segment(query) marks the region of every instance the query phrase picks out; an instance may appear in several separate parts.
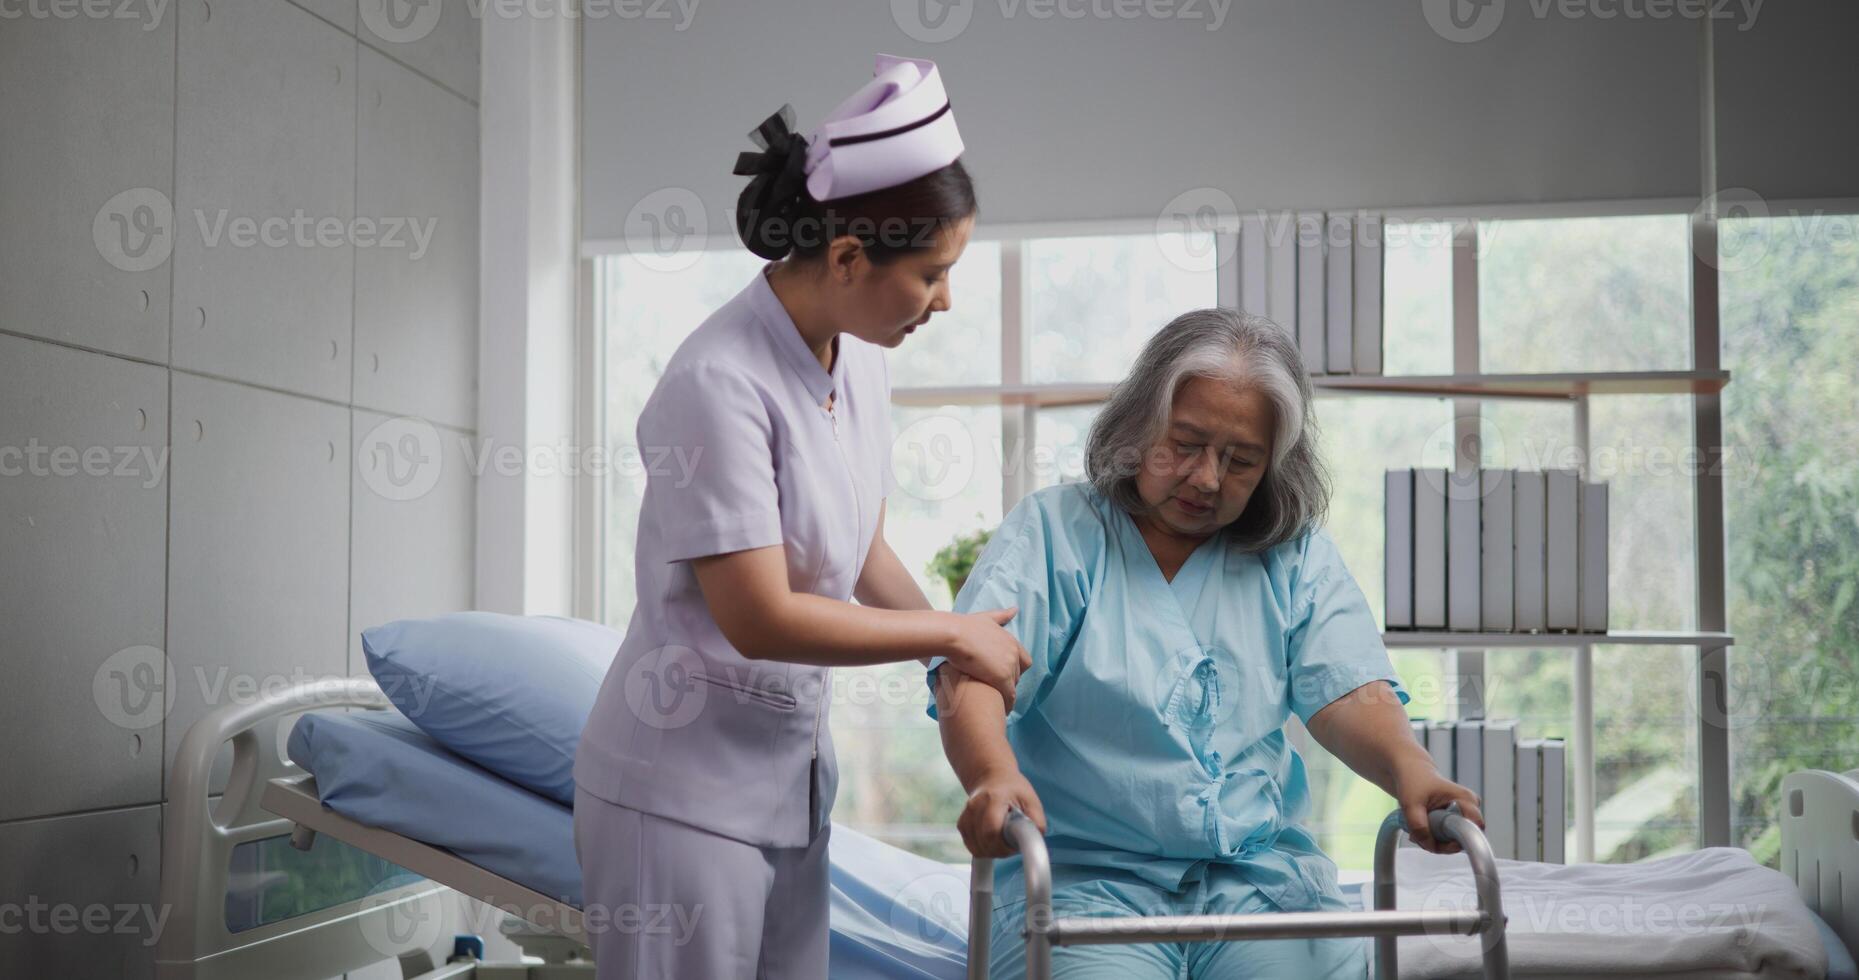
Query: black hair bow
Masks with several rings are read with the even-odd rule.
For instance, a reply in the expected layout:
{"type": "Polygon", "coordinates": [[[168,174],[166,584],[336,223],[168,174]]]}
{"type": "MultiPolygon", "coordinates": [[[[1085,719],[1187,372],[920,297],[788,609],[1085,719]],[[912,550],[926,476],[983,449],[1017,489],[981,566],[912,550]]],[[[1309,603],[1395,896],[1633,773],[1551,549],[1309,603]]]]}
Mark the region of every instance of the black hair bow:
{"type": "Polygon", "coordinates": [[[752,177],[739,196],[736,220],[739,235],[751,252],[764,259],[779,259],[786,255],[790,247],[794,221],[804,199],[806,158],[809,146],[806,139],[793,131],[795,116],[791,104],[782,107],[749,133],[749,137],[762,151],[740,153],[733,169],[733,174],[752,177]]]}

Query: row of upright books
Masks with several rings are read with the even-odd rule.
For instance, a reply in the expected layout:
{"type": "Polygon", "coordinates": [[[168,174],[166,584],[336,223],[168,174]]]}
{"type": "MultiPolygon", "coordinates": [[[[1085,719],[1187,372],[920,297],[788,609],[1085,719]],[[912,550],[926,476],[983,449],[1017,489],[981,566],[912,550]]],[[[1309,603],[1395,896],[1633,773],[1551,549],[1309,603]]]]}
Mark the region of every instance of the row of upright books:
{"type": "Polygon", "coordinates": [[[1561,739],[1519,739],[1517,720],[1412,720],[1413,734],[1430,753],[1441,774],[1479,794],[1486,836],[1495,857],[1566,864],[1567,813],[1566,808],[1566,750],[1561,739]]]}
{"type": "Polygon", "coordinates": [[[1238,231],[1215,236],[1219,257],[1218,302],[1222,306],[1268,317],[1289,332],[1298,344],[1306,370],[1313,375],[1381,375],[1383,370],[1383,218],[1368,212],[1327,213],[1323,212],[1259,211],[1241,217],[1238,231]]]}
{"type": "Polygon", "coordinates": [[[1387,630],[1604,633],[1608,628],[1608,485],[1583,481],[1575,471],[1471,470],[1427,469],[1394,469],[1386,472],[1385,617],[1387,630]]]}

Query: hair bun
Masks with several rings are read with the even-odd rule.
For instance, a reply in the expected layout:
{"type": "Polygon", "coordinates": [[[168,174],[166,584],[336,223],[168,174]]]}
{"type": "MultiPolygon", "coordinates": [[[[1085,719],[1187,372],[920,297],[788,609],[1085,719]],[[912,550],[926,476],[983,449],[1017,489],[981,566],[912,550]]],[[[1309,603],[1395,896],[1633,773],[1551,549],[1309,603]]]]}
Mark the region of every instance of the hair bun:
{"type": "Polygon", "coordinates": [[[770,261],[784,257],[791,247],[792,229],[806,198],[805,164],[809,146],[807,140],[793,131],[794,113],[791,105],[784,105],[748,135],[762,151],[740,153],[732,173],[752,177],[737,199],[736,224],[740,239],[753,254],[770,261]]]}

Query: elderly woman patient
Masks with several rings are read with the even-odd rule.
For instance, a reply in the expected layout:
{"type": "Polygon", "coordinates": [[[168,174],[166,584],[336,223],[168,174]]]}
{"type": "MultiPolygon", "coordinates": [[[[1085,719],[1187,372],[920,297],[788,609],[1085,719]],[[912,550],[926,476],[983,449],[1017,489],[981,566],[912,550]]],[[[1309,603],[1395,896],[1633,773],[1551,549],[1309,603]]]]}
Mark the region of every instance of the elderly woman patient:
{"type": "MultiPolygon", "coordinates": [[[[1000,691],[931,660],[930,674],[945,750],[969,797],[958,827],[975,856],[1007,857],[1001,831],[1009,806],[1022,809],[1048,834],[1055,916],[1146,916],[1344,910],[1333,865],[1302,825],[1310,803],[1304,765],[1281,729],[1294,711],[1322,746],[1396,798],[1414,838],[1432,850],[1424,813],[1453,802],[1482,824],[1472,792],[1443,778],[1410,733],[1401,689],[1364,598],[1320,524],[1328,494],[1311,415],[1311,388],[1294,346],[1265,318],[1211,308],[1181,315],[1153,338],[1091,428],[1086,455],[1087,480],[1029,494],[1003,521],[956,599],[958,611],[1017,607],[1006,626],[1032,656],[1009,709],[1000,691]]],[[[1061,947],[1053,955],[1054,976],[1119,978],[1366,977],[1366,938],[1061,947]]],[[[1018,859],[997,862],[991,977],[1020,976],[1024,971],[1023,888],[1018,859]]]]}

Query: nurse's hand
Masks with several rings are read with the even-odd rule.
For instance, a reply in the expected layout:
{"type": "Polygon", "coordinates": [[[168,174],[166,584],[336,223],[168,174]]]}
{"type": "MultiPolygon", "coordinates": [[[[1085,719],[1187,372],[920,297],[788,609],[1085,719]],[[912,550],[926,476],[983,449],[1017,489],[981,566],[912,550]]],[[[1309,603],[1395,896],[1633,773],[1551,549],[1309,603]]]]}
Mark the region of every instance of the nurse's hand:
{"type": "Polygon", "coordinates": [[[1031,819],[1043,834],[1046,830],[1046,821],[1042,806],[1031,785],[1019,771],[1015,769],[988,776],[977,782],[958,821],[958,827],[965,845],[974,857],[1004,858],[1015,853],[1008,845],[1004,837],[1004,828],[1010,807],[1017,807],[1031,819]]]}
{"type": "Polygon", "coordinates": [[[1395,796],[1410,838],[1423,849],[1434,853],[1447,854],[1458,853],[1462,848],[1458,843],[1435,841],[1432,836],[1428,816],[1430,811],[1443,809],[1456,802],[1462,813],[1482,830],[1485,826],[1477,796],[1468,788],[1445,778],[1430,766],[1408,775],[1397,783],[1395,796]]]}
{"type": "Polygon", "coordinates": [[[1030,657],[1014,635],[1002,627],[1017,614],[1017,607],[962,614],[951,614],[956,622],[947,656],[956,669],[967,676],[987,684],[1001,693],[1007,710],[1012,711],[1019,676],[1032,665],[1030,657]]]}

